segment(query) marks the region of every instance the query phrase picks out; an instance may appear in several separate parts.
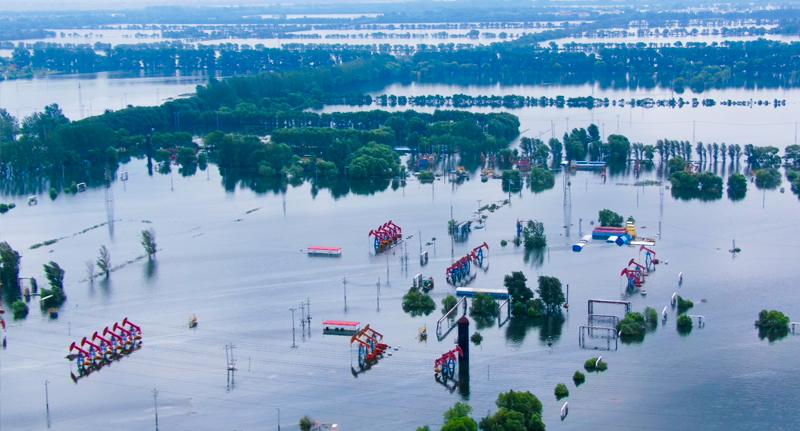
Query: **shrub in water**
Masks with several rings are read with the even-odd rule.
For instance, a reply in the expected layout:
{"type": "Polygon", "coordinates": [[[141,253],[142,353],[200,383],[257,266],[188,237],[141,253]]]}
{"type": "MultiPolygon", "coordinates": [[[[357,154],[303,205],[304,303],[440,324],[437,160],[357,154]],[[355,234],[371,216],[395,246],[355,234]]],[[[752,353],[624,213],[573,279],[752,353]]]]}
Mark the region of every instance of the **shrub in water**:
{"type": "Polygon", "coordinates": [[[20,300],[16,300],[12,305],[12,312],[15,318],[23,318],[27,316],[29,309],[26,303],[20,300]]]}
{"type": "Polygon", "coordinates": [[[585,375],[579,371],[577,369],[572,378],[577,387],[578,386],[585,381],[585,375]]]}
{"type": "Polygon", "coordinates": [[[58,196],[58,192],[55,188],[51,188],[49,192],[49,194],[50,198],[54,200],[58,196]]]}
{"type": "Polygon", "coordinates": [[[755,325],[759,330],[760,339],[767,338],[772,341],[787,335],[789,331],[790,319],[781,312],[774,310],[768,312],[767,310],[762,310],[759,314],[759,320],[755,321],[755,325]]]}
{"type": "Polygon", "coordinates": [[[635,312],[631,312],[626,315],[624,319],[617,324],[616,329],[625,336],[632,336],[643,335],[646,331],[647,328],[645,322],[645,318],[643,314],[635,312]]]}
{"type": "Polygon", "coordinates": [[[470,316],[496,317],[499,311],[499,305],[493,298],[488,295],[482,293],[478,293],[473,297],[472,304],[470,308],[470,316]]]}
{"type": "Polygon", "coordinates": [[[678,296],[677,301],[677,302],[679,313],[682,313],[689,309],[693,307],[693,302],[688,300],[684,300],[681,296],[678,296]]]}
{"type": "Polygon", "coordinates": [[[450,295],[449,295],[442,300],[443,309],[442,307],[442,313],[445,314],[450,310],[456,305],[458,301],[454,296],[450,295]]]}
{"type": "Polygon", "coordinates": [[[412,287],[409,291],[403,298],[402,307],[404,311],[413,315],[429,315],[436,307],[435,302],[427,295],[421,292],[416,288],[412,287]]]}
{"type": "Polygon", "coordinates": [[[588,371],[605,371],[607,368],[607,363],[603,362],[598,363],[597,360],[598,358],[594,358],[587,360],[584,365],[584,368],[588,371]]]}
{"type": "Polygon", "coordinates": [[[691,329],[693,326],[693,319],[684,314],[682,314],[678,317],[677,322],[677,326],[680,328],[686,328],[691,329]]]}
{"type": "Polygon", "coordinates": [[[476,345],[480,345],[482,341],[483,337],[482,336],[479,332],[475,332],[471,337],[471,341],[476,345]]]}
{"type": "Polygon", "coordinates": [[[569,395],[569,391],[565,384],[559,383],[555,388],[554,393],[557,399],[560,399],[569,395]]]}

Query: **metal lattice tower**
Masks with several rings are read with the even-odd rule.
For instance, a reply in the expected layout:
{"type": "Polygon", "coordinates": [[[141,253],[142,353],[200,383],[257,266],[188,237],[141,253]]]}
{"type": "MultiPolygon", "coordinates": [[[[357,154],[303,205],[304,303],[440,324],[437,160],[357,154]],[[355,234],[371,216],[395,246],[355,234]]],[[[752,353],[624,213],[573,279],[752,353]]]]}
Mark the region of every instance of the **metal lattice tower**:
{"type": "Polygon", "coordinates": [[[570,233],[571,215],[571,184],[569,178],[569,168],[565,166],[563,170],[564,174],[564,180],[563,184],[564,192],[564,221],[565,237],[569,237],[570,233]]]}

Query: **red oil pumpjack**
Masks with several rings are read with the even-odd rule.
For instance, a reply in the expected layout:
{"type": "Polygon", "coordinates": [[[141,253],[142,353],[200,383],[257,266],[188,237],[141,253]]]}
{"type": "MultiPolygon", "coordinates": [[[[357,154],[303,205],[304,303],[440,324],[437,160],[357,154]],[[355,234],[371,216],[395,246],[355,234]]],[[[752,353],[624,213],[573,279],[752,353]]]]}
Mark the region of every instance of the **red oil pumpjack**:
{"type": "Polygon", "coordinates": [[[463,356],[463,352],[458,345],[454,349],[444,354],[439,358],[435,360],[434,369],[436,374],[440,374],[445,377],[452,378],[455,374],[455,364],[457,363],[459,356],[463,356]]]}
{"type": "Polygon", "coordinates": [[[372,329],[367,325],[366,327],[356,334],[351,337],[351,345],[354,343],[358,343],[359,347],[359,362],[373,361],[377,360],[378,355],[382,357],[384,351],[390,347],[382,342],[383,335],[372,329]]]}
{"type": "Polygon", "coordinates": [[[642,275],[643,276],[647,276],[648,274],[647,273],[648,271],[646,267],[639,264],[632,258],[629,262],[628,265],[628,269],[632,265],[636,266],[634,267],[636,268],[631,271],[639,271],[642,275]]]}
{"type": "Polygon", "coordinates": [[[642,286],[643,282],[640,271],[632,271],[626,268],[622,270],[620,277],[621,276],[627,276],[628,282],[628,287],[632,292],[636,288],[642,286]]]}
{"type": "Polygon", "coordinates": [[[81,342],[82,347],[88,344],[90,346],[89,353],[95,355],[92,357],[96,360],[102,360],[104,352],[103,349],[90,341],[85,337],[84,337],[81,342]]]}
{"type": "Polygon", "coordinates": [[[131,332],[122,327],[117,323],[115,322],[113,329],[115,331],[119,331],[125,334],[121,337],[124,339],[124,345],[129,346],[133,345],[133,339],[134,341],[133,335],[131,332]]]}
{"type": "Polygon", "coordinates": [[[136,325],[129,321],[128,321],[127,317],[122,320],[122,325],[127,325],[130,327],[130,331],[133,336],[134,340],[141,340],[141,334],[142,332],[140,327],[136,325]]]}
{"type": "Polygon", "coordinates": [[[90,366],[93,364],[93,360],[92,355],[88,352],[79,347],[73,342],[70,347],[69,351],[71,352],[74,350],[78,351],[78,364],[79,368],[83,368],[85,366],[90,366]]]}
{"type": "Polygon", "coordinates": [[[378,228],[369,232],[368,236],[375,236],[374,245],[376,251],[393,244],[402,238],[402,229],[391,221],[389,221],[378,228]]]}
{"type": "Polygon", "coordinates": [[[641,253],[641,251],[646,251],[645,259],[646,265],[649,269],[650,264],[659,264],[660,262],[656,257],[656,253],[654,250],[650,249],[643,245],[640,248],[639,252],[641,253]]]}
{"type": "Polygon", "coordinates": [[[470,253],[463,257],[446,269],[446,277],[448,282],[455,283],[467,278],[470,273],[472,263],[482,266],[484,255],[483,248],[486,248],[488,253],[489,247],[485,241],[483,244],[473,249],[470,253]]]}
{"type": "Polygon", "coordinates": [[[103,332],[103,335],[110,335],[111,337],[113,348],[116,350],[121,350],[125,347],[123,347],[124,343],[124,339],[122,337],[115,333],[111,331],[106,327],[103,332]]]}
{"type": "Polygon", "coordinates": [[[98,339],[102,342],[100,343],[101,347],[104,347],[104,353],[109,355],[113,355],[116,353],[112,344],[108,339],[104,338],[97,333],[99,332],[95,332],[92,337],[92,341],[98,339]]]}

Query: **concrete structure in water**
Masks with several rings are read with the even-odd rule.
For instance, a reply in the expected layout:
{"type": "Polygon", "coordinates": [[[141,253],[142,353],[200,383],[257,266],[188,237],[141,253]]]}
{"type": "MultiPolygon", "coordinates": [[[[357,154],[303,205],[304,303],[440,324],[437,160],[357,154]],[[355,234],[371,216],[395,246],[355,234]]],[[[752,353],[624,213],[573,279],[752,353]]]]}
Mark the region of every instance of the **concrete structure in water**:
{"type": "Polygon", "coordinates": [[[458,345],[461,350],[459,357],[460,368],[467,367],[469,359],[469,345],[470,341],[469,336],[469,319],[465,316],[457,321],[458,329],[458,345]]]}

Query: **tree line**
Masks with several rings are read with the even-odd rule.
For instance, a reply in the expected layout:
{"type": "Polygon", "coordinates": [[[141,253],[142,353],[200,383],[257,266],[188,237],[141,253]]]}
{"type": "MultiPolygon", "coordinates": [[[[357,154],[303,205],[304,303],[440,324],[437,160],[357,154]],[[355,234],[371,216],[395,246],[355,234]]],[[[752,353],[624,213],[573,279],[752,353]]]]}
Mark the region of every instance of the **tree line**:
{"type": "MultiPolygon", "coordinates": [[[[602,49],[597,53],[574,52],[559,50],[557,46],[541,47],[526,45],[521,46],[514,42],[451,50],[441,49],[418,51],[409,57],[384,59],[380,72],[397,80],[444,83],[483,84],[533,84],[545,82],[567,84],[576,84],[597,81],[604,85],[663,86],[680,92],[687,88],[699,92],[709,88],[737,87],[756,84],[775,87],[780,86],[790,87],[800,84],[800,45],[760,39],[746,42],[728,42],[723,46],[667,47],[630,47],[625,45],[602,49]]],[[[144,45],[123,45],[106,49],[105,55],[99,55],[89,46],[82,47],[34,49],[32,55],[23,48],[16,48],[7,62],[18,68],[29,66],[51,70],[89,72],[101,70],[225,70],[235,72],[289,71],[304,67],[325,67],[384,56],[367,50],[347,49],[290,50],[270,49],[224,50],[217,56],[213,49],[192,49],[178,44],[165,43],[144,45]]]]}

